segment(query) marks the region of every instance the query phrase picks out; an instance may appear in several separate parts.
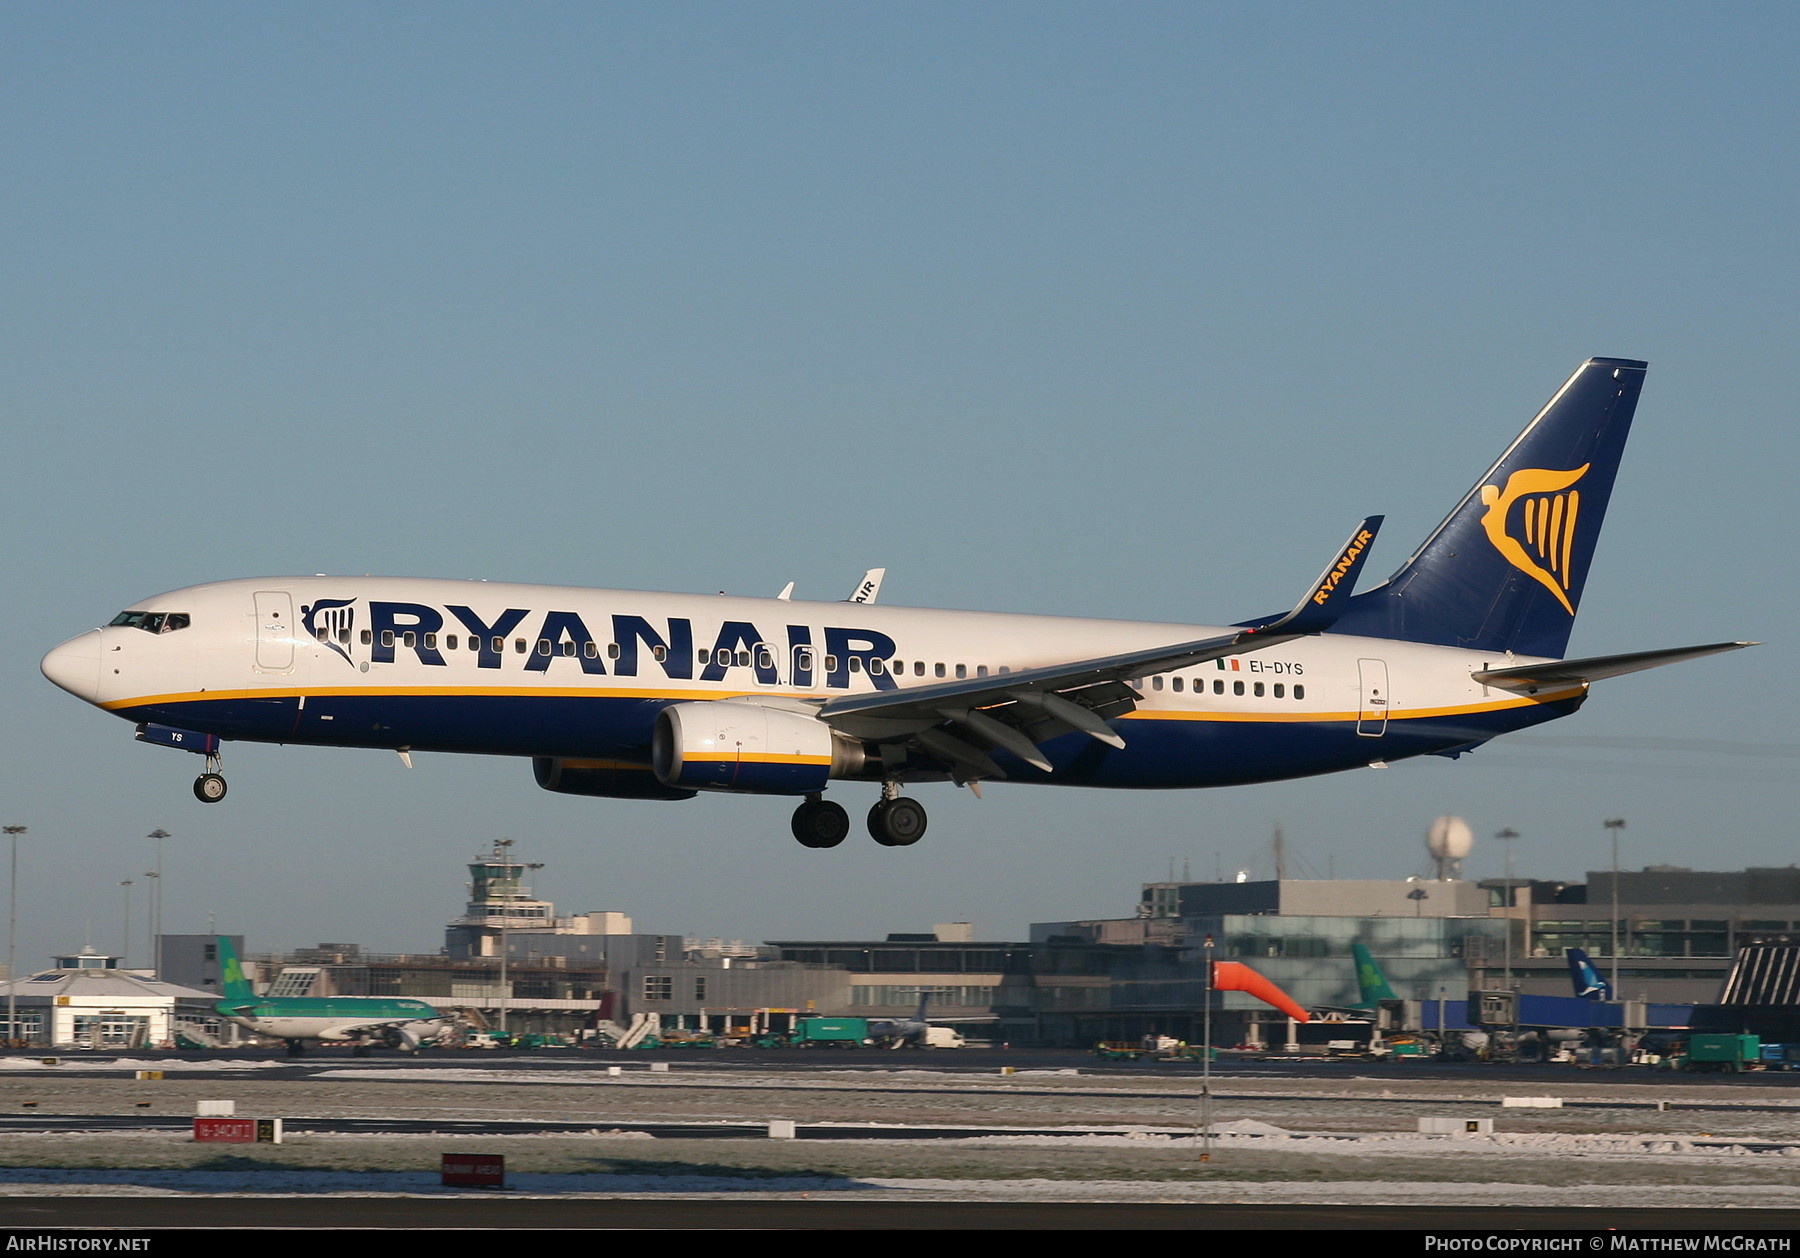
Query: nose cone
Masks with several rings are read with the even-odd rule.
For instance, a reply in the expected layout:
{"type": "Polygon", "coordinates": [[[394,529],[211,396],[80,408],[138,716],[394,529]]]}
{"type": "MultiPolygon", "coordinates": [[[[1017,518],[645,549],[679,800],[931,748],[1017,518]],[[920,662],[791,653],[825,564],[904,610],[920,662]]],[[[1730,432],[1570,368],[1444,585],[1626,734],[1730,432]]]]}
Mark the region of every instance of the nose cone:
{"type": "Polygon", "coordinates": [[[101,656],[100,645],[101,632],[95,629],[78,636],[56,647],[45,656],[40,668],[48,679],[62,689],[90,703],[97,702],[101,656]]]}

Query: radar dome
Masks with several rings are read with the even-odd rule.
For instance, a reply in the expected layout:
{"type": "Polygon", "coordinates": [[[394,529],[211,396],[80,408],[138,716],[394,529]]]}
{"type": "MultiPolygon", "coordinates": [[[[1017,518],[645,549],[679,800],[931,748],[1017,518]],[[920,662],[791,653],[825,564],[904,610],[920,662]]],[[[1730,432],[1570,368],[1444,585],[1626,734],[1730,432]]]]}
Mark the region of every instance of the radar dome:
{"type": "Polygon", "coordinates": [[[1446,815],[1435,819],[1428,828],[1426,836],[1426,848],[1436,864],[1438,879],[1443,880],[1459,877],[1461,863],[1471,852],[1473,841],[1473,834],[1468,824],[1461,817],[1446,815]]]}

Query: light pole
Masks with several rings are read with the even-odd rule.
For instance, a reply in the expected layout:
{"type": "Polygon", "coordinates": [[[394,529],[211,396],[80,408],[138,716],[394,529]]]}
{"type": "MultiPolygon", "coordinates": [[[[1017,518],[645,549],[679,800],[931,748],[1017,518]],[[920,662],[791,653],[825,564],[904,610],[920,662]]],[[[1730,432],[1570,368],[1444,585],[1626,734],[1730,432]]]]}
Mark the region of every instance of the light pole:
{"type": "Polygon", "coordinates": [[[1612,997],[1614,1001],[1623,1000],[1619,985],[1620,979],[1619,864],[1619,835],[1627,823],[1621,818],[1605,819],[1603,824],[1611,839],[1611,861],[1612,867],[1611,890],[1612,945],[1612,997]]]}
{"type": "Polygon", "coordinates": [[[1506,921],[1503,986],[1510,991],[1512,987],[1510,970],[1514,924],[1513,920],[1516,901],[1516,890],[1513,884],[1513,843],[1521,835],[1509,827],[1496,833],[1494,837],[1505,844],[1505,885],[1504,896],[1506,911],[1506,921]]]}
{"type": "Polygon", "coordinates": [[[123,939],[120,958],[120,969],[129,969],[129,951],[131,906],[131,890],[135,884],[135,880],[128,878],[121,881],[121,885],[124,889],[123,939]]]}
{"type": "Polygon", "coordinates": [[[1203,950],[1205,969],[1205,982],[1203,1012],[1203,1030],[1201,1050],[1202,1076],[1201,1107],[1201,1150],[1198,1161],[1210,1162],[1213,1139],[1213,1121],[1211,1080],[1212,1038],[1212,1007],[1216,985],[1214,953],[1215,949],[1214,937],[1209,933],[1204,937],[1203,950]]]}
{"type": "Polygon", "coordinates": [[[20,825],[7,825],[0,828],[10,839],[11,853],[9,883],[9,902],[7,956],[8,999],[7,1004],[7,1043],[9,1047],[19,1038],[16,1014],[16,985],[17,979],[15,962],[18,846],[18,838],[27,832],[27,827],[20,825]]]}
{"type": "Polygon", "coordinates": [[[162,841],[171,836],[165,829],[157,828],[147,836],[156,842],[156,858],[154,871],[147,875],[156,879],[153,894],[154,922],[152,955],[155,977],[160,981],[162,976],[163,886],[163,858],[162,841]]]}

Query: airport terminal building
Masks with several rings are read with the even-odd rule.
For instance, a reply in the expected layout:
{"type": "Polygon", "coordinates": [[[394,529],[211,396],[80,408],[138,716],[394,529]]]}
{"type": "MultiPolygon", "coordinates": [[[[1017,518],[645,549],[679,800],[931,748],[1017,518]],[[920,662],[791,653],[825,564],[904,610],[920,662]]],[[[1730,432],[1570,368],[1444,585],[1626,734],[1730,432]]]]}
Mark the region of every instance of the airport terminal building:
{"type": "MultiPolygon", "coordinates": [[[[1352,1010],[1362,1002],[1351,948],[1366,947],[1397,996],[1422,1002],[1461,1000],[1471,990],[1510,990],[1537,995],[1570,994],[1563,949],[1581,946],[1628,1000],[1692,1004],[1715,1000],[1740,945],[1800,941],[1800,868],[1711,873],[1664,867],[1590,874],[1585,883],[1492,879],[1164,881],[1145,883],[1131,915],[1033,924],[1028,940],[977,940],[966,922],[872,940],[778,940],[756,945],[641,932],[623,912],[562,915],[523,884],[529,866],[500,844],[471,863],[471,897],[437,953],[377,956],[343,943],[258,959],[263,988],[272,994],[409,996],[464,1015],[469,1025],[579,1038],[653,1013],[664,1028],[742,1035],[785,1031],[803,1013],[908,1018],[924,999],[931,1018],[953,1023],[971,1040],[1076,1046],[1162,1033],[1192,1042],[1200,1038],[1208,959],[1245,963],[1310,1010],[1352,1010]]],[[[1283,1015],[1242,992],[1213,992],[1214,1042],[1280,1046],[1292,1033],[1283,1015]]],[[[216,992],[217,976],[200,966],[180,982],[216,992]]],[[[166,953],[178,961],[201,943],[172,937],[166,953]]]]}

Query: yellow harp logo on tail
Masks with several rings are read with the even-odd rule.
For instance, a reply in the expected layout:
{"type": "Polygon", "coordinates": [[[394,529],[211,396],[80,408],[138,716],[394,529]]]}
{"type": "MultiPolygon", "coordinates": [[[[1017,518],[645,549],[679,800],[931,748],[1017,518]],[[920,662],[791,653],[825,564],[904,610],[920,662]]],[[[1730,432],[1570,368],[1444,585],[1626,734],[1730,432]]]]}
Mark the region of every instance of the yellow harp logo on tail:
{"type": "Polygon", "coordinates": [[[1484,484],[1479,494],[1486,509],[1480,521],[1492,545],[1510,564],[1547,587],[1571,616],[1575,613],[1566,593],[1572,578],[1571,563],[1581,495],[1575,487],[1592,465],[1586,464],[1569,471],[1523,469],[1510,474],[1503,488],[1484,484]],[[1519,507],[1516,534],[1514,529],[1514,506],[1519,507]]]}

